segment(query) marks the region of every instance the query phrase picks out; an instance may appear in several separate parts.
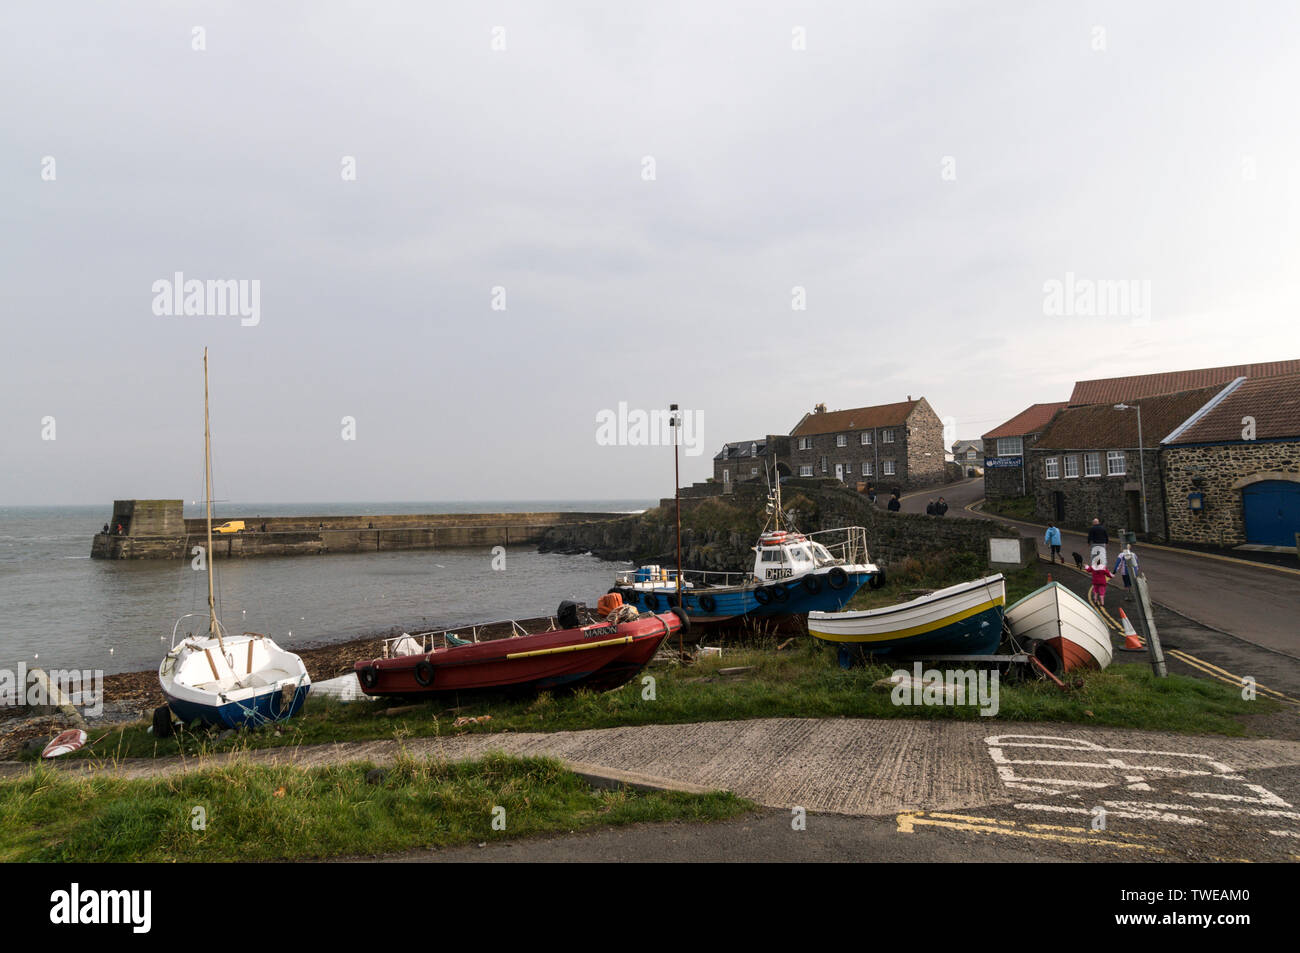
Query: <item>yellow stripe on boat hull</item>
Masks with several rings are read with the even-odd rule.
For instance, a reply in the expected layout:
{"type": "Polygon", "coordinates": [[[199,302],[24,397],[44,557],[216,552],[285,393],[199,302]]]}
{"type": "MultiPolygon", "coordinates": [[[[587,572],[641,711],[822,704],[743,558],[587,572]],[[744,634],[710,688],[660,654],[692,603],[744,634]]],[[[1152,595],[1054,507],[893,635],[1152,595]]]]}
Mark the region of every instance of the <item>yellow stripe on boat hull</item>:
{"type": "Polygon", "coordinates": [[[997,607],[1005,606],[1005,599],[1000,597],[988,601],[961,612],[943,617],[933,622],[879,634],[859,635],[824,632],[813,629],[810,619],[809,633],[826,641],[864,643],[894,641],[900,639],[923,634],[941,629],[997,607]]]}
{"type": "Polygon", "coordinates": [[[619,638],[591,643],[568,645],[551,648],[508,654],[506,659],[514,659],[581,651],[617,645],[629,644],[635,640],[632,635],[619,638]]]}

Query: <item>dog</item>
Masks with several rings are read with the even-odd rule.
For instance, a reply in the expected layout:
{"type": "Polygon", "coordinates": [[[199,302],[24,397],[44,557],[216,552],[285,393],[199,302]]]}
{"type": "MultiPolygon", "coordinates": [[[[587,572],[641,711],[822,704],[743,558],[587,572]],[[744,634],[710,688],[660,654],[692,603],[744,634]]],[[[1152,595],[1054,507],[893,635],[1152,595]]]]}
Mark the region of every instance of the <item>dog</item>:
{"type": "Polygon", "coordinates": [[[1081,571],[1084,569],[1084,564],[1082,556],[1076,552],[1072,552],[1073,560],[1077,569],[1081,571]]]}

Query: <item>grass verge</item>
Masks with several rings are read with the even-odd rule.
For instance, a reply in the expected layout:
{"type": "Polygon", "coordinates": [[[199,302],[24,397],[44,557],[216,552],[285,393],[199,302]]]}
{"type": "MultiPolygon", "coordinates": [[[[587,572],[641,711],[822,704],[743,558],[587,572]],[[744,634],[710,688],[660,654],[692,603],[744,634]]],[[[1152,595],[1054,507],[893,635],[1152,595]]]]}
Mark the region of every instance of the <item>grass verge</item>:
{"type": "Polygon", "coordinates": [[[724,792],[703,795],[594,789],[552,759],[491,756],[478,761],[445,763],[405,757],[386,769],[378,783],[366,783],[371,764],[353,763],[314,769],[237,764],[146,780],[73,775],[40,765],[21,778],[0,782],[0,861],[253,861],[365,855],[451,846],[609,825],[676,820],[709,821],[731,818],[753,809],[755,805],[724,792]],[[200,808],[205,824],[195,829],[200,808]]]}
{"type": "MultiPolygon", "coordinates": [[[[507,731],[549,732],[647,724],[673,724],[778,717],[918,718],[971,720],[982,718],[977,706],[895,705],[889,693],[871,688],[894,669],[881,664],[844,669],[837,664],[835,650],[807,638],[783,652],[773,647],[725,648],[722,657],[707,657],[691,666],[650,669],[651,684],[639,679],[616,691],[555,696],[548,694],[525,700],[475,701],[450,712],[438,702],[387,715],[388,702],[339,703],[325,698],[309,698],[300,716],[278,728],[239,733],[221,742],[209,731],[186,732],[159,742],[140,724],[119,727],[93,748],[68,757],[109,758],[150,757],[180,754],[195,756],[247,748],[507,731]],[[454,729],[454,717],[490,715],[491,720],[454,729]],[[734,676],[719,671],[738,667],[748,669],[734,676]]],[[[1279,706],[1268,700],[1244,701],[1233,687],[1209,680],[1174,675],[1158,680],[1143,665],[1116,665],[1103,672],[1083,673],[1068,693],[1045,681],[999,681],[998,713],[987,722],[1064,722],[1125,728],[1245,736],[1244,716],[1271,712],[1279,706]]]]}

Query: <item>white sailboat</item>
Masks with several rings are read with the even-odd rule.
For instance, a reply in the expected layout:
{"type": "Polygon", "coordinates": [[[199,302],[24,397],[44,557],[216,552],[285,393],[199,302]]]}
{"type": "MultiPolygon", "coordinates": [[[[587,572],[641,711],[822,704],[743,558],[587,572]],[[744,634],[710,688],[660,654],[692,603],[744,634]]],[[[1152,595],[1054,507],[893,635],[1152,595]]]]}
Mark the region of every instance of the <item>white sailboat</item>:
{"type": "MultiPolygon", "coordinates": [[[[208,587],[209,630],[205,636],[188,636],[178,644],[175,640],[180,621],[173,628],[172,645],[159,667],[160,684],[169,709],[186,724],[197,719],[206,724],[232,728],[251,727],[292,717],[301,707],[312,685],[302,658],[279,647],[270,637],[249,631],[235,637],[226,633],[216,614],[213,577],[211,443],[208,413],[208,368],[206,347],[204,353],[205,483],[207,546],[205,557],[208,587]]],[[[171,730],[170,716],[161,708],[154,719],[156,733],[165,734],[171,730]]]]}

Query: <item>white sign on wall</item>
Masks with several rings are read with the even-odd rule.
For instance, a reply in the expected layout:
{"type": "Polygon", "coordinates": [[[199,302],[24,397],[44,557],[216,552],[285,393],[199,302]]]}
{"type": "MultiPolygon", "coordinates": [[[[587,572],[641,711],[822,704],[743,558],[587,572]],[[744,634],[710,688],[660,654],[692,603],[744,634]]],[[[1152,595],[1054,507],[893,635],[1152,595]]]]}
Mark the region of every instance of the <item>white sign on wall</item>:
{"type": "Polygon", "coordinates": [[[990,550],[990,563],[999,564],[1018,564],[1021,560],[1021,544],[1019,539],[991,538],[989,542],[990,550]]]}

